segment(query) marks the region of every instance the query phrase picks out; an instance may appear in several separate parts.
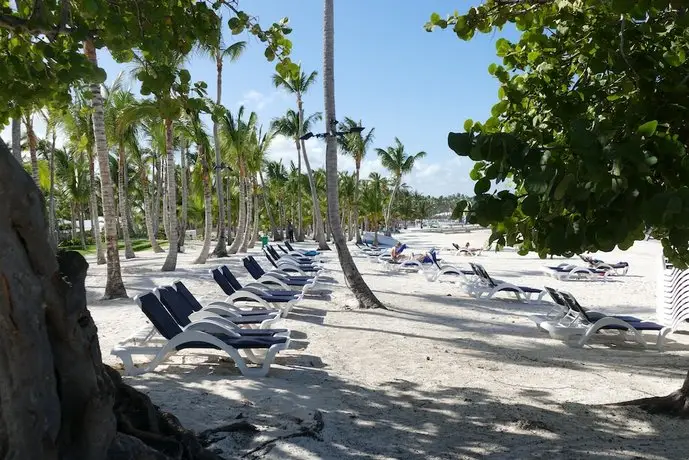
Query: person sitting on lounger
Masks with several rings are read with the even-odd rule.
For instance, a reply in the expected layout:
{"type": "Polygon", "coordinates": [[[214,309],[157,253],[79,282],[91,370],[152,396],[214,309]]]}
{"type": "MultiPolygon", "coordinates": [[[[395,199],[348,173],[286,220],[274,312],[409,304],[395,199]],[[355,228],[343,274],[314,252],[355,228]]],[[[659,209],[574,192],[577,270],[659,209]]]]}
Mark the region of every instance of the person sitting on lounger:
{"type": "Polygon", "coordinates": [[[404,250],[401,243],[397,241],[397,243],[391,250],[391,259],[396,262],[398,261],[405,260],[406,258],[407,257],[402,255],[402,251],[404,250]]]}

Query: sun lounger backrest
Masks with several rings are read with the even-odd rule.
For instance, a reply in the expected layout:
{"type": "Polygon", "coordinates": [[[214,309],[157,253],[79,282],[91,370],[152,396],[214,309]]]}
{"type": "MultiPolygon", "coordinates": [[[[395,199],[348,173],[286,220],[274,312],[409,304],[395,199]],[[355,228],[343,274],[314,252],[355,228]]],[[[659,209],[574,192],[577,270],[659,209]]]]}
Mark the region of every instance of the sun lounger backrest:
{"type": "Polygon", "coordinates": [[[185,298],[185,299],[194,311],[200,311],[203,307],[194,296],[188,289],[181,281],[174,281],[173,286],[178,293],[185,298]]]}
{"type": "Polygon", "coordinates": [[[278,245],[278,247],[283,253],[288,254],[288,251],[287,250],[283,248],[283,246],[278,244],[277,247],[278,245]]]}
{"type": "Polygon", "coordinates": [[[191,322],[189,317],[195,310],[187,303],[185,298],[174,289],[168,286],[164,286],[157,289],[160,300],[179,325],[183,327],[187,326],[191,322]]]}
{"type": "Polygon", "coordinates": [[[177,324],[175,320],[156,296],[153,292],[136,297],[136,299],[142,311],[147,317],[162,336],[169,340],[182,332],[181,327],[177,324]]]}
{"type": "Polygon", "coordinates": [[[220,268],[222,272],[232,286],[234,290],[240,290],[244,287],[239,282],[232,272],[228,269],[230,268],[225,265],[224,265],[220,267],[220,268]]]}
{"type": "Polygon", "coordinates": [[[434,249],[432,249],[429,254],[431,255],[432,262],[435,264],[438,269],[441,269],[441,267],[439,263],[437,258],[437,254],[434,249]]]}
{"type": "Polygon", "coordinates": [[[593,322],[587,314],[586,310],[578,303],[572,294],[565,292],[559,291],[559,292],[566,302],[570,309],[577,313],[581,315],[581,317],[590,323],[593,322]]]}
{"type": "Polygon", "coordinates": [[[474,270],[478,277],[487,283],[492,287],[498,286],[497,285],[482,265],[474,263],[470,263],[470,264],[474,270]]]}
{"type": "Polygon", "coordinates": [[[553,288],[545,286],[545,289],[553,300],[559,305],[566,307],[568,307],[568,305],[565,299],[564,299],[559,291],[553,288]]]}
{"type": "Polygon", "coordinates": [[[249,256],[248,258],[250,265],[254,268],[256,272],[259,276],[260,277],[266,274],[265,270],[262,267],[258,262],[253,256],[249,256]]]}
{"type": "Polygon", "coordinates": [[[294,249],[289,241],[285,240],[284,243],[286,247],[287,247],[289,251],[294,251],[294,249]]]}
{"type": "Polygon", "coordinates": [[[269,246],[265,247],[267,248],[268,252],[270,252],[271,256],[276,260],[280,259],[280,256],[274,248],[275,247],[269,246]]]}
{"type": "Polygon", "coordinates": [[[271,257],[265,248],[262,248],[262,250],[265,256],[274,267],[277,268],[277,264],[276,263],[271,257]]]}
{"type": "Polygon", "coordinates": [[[257,280],[262,277],[264,273],[261,273],[256,267],[248,258],[244,258],[243,260],[243,264],[245,268],[253,278],[257,280]]]}
{"type": "Polygon", "coordinates": [[[211,270],[211,273],[218,286],[220,286],[224,293],[229,296],[235,293],[235,289],[232,286],[229,281],[222,272],[221,270],[216,268],[216,269],[211,270]]]}

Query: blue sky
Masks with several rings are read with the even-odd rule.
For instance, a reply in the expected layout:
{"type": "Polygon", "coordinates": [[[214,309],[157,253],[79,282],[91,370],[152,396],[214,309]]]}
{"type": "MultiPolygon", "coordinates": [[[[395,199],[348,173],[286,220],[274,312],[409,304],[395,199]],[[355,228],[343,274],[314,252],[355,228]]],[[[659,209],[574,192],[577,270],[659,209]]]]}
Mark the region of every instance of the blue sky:
{"type": "MultiPolygon", "coordinates": [[[[347,116],[362,120],[364,126],[376,128],[375,147],[388,147],[398,136],[410,154],[425,150],[428,155],[404,182],[425,194],[435,195],[472,192],[473,184],[468,177],[472,162],[457,157],[446,145],[447,132],[460,129],[465,119],[485,120],[497,98],[497,81],[487,73],[488,64],[499,61],[495,54],[495,42],[501,34],[478,35],[470,42],[462,42],[450,30],[428,33],[422,27],[434,11],[444,15],[455,10],[463,12],[479,0],[440,1],[347,0],[335,2],[335,72],[337,116],[340,120],[347,116]]],[[[263,44],[250,37],[248,49],[238,62],[225,65],[222,103],[235,111],[241,103],[249,110],[255,110],[266,127],[271,119],[296,106],[293,98],[272,86],[271,76],[274,72],[274,63],[268,63],[263,56],[263,44]]],[[[293,60],[301,62],[305,71],[317,70],[321,74],[323,1],[319,0],[264,0],[240,2],[240,6],[266,24],[287,16],[292,27],[293,60]]],[[[210,59],[195,55],[188,64],[193,79],[207,81],[209,94],[215,98],[215,65],[210,59]]],[[[305,97],[305,110],[309,113],[324,110],[321,78],[305,97]]],[[[277,138],[270,153],[271,158],[297,161],[292,141],[277,138]]],[[[110,80],[127,67],[114,62],[106,52],[101,52],[98,57],[110,80]]],[[[324,148],[315,138],[307,146],[315,168],[324,164],[324,148]]],[[[363,163],[363,172],[384,171],[372,149],[363,163]]],[[[353,169],[353,161],[341,157],[339,169],[353,169]]],[[[248,38],[245,36],[231,36],[228,31],[226,41],[248,38]]]]}

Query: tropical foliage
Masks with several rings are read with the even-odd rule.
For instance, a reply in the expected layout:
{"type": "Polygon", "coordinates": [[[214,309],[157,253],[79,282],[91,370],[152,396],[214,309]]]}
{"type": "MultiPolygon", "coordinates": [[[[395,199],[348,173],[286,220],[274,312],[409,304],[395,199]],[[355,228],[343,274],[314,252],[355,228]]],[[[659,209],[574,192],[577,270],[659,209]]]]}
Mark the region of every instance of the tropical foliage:
{"type": "Polygon", "coordinates": [[[468,219],[493,228],[492,241],[520,245],[521,252],[536,251],[541,255],[630,248],[650,228],[662,241],[666,256],[679,267],[689,265],[689,200],[687,151],[689,127],[686,113],[689,105],[688,16],[682,2],[610,0],[517,1],[489,0],[465,14],[456,13],[445,18],[434,13],[427,27],[451,28],[463,40],[471,39],[477,31],[487,33],[512,23],[521,33],[518,40],[497,39],[496,48],[502,64],[492,64],[488,70],[500,83],[499,100],[486,122],[465,121],[463,133],[451,133],[448,138],[450,149],[477,162],[471,176],[475,181],[476,202],[468,219]],[[512,179],[515,189],[490,193],[494,183],[512,179]]]}

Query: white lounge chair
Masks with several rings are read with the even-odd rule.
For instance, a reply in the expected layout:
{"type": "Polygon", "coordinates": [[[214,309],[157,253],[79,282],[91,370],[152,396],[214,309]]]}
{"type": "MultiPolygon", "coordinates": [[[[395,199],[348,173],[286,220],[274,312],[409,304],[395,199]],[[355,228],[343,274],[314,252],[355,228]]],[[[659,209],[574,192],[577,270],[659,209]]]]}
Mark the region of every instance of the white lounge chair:
{"type": "Polygon", "coordinates": [[[277,353],[288,348],[289,337],[272,335],[244,336],[219,319],[207,318],[189,323],[185,328],[180,326],[154,293],[149,293],[134,298],[162,337],[148,336],[133,336],[117,345],[111,353],[122,360],[127,375],[138,374],[152,371],[171,355],[184,349],[221,349],[233,360],[240,371],[245,376],[258,377],[267,375],[277,353]],[[141,368],[135,366],[132,358],[136,355],[156,355],[153,359],[141,368]],[[255,368],[248,366],[238,351],[243,350],[249,360],[261,362],[260,366],[255,368]],[[253,350],[262,350],[266,353],[260,357],[253,350]],[[136,340],[142,338],[149,338],[144,343],[136,340]]]}
{"type": "Polygon", "coordinates": [[[578,266],[571,264],[563,263],[557,266],[547,266],[543,267],[543,273],[548,276],[564,281],[579,280],[598,280],[607,281],[607,278],[609,271],[607,270],[578,266]]]}
{"type": "Polygon", "coordinates": [[[656,346],[659,350],[663,349],[665,339],[675,328],[649,321],[645,321],[632,317],[611,316],[602,314],[595,316],[583,309],[569,293],[559,292],[566,301],[570,310],[561,318],[557,320],[545,321],[539,324],[539,328],[546,330],[552,338],[561,340],[571,346],[582,347],[593,337],[603,337],[603,333],[612,339],[632,340],[644,347],[648,345],[642,332],[650,331],[657,332],[656,346]]]}
{"type": "Polygon", "coordinates": [[[543,297],[547,292],[543,289],[539,289],[526,286],[519,286],[499,280],[492,279],[483,266],[475,263],[470,263],[470,265],[478,277],[479,282],[473,284],[467,285],[465,289],[468,294],[476,298],[484,298],[489,299],[498,293],[505,292],[514,294],[517,300],[522,300],[526,302],[531,302],[532,300],[541,301],[543,297]]]}

